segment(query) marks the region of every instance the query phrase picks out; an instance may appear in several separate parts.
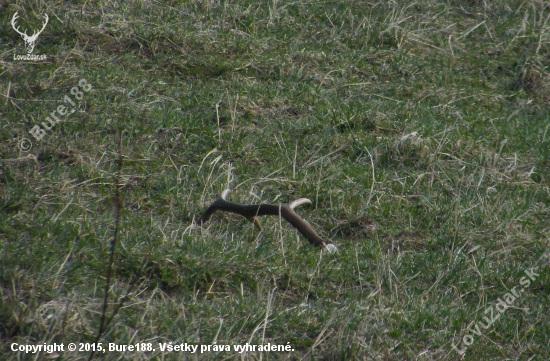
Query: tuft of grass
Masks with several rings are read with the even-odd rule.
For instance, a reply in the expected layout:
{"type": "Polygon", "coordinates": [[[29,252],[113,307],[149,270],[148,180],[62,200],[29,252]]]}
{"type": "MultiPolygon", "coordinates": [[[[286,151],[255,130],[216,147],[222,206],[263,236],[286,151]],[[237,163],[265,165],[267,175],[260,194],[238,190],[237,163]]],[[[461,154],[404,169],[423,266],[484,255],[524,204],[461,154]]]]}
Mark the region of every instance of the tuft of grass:
{"type": "Polygon", "coordinates": [[[102,345],[151,343],[155,351],[96,352],[94,359],[406,360],[491,360],[512,359],[545,360],[549,357],[548,249],[550,205],[550,68],[550,7],[544,1],[432,1],[377,2],[343,1],[312,2],[192,1],[146,2],[132,0],[121,2],[21,2],[0,6],[2,56],[0,78],[0,320],[1,353],[7,361],[42,358],[85,359],[90,351],[29,354],[11,351],[10,344],[92,343],[101,329],[106,289],[110,308],[119,310],[100,334],[102,345]],[[277,219],[262,219],[262,232],[238,216],[218,214],[201,230],[191,223],[227,187],[233,188],[232,199],[242,203],[277,203],[308,196],[314,207],[298,210],[327,239],[338,245],[339,253],[332,256],[314,249],[292,228],[277,219]],[[292,352],[161,352],[159,343],[200,345],[291,344],[292,352]],[[33,51],[49,58],[41,62],[16,61],[13,56],[26,53],[22,39],[9,25],[16,10],[21,28],[32,32],[45,12],[51,18],[33,51]],[[513,288],[523,286],[520,298],[479,336],[472,331],[488,309],[513,288]],[[28,132],[64,103],[67,95],[75,104],[74,111],[38,140],[28,132]],[[112,208],[114,184],[120,184],[121,207],[117,252],[109,281],[106,272],[117,215],[112,208]],[[539,275],[528,287],[519,283],[533,266],[539,275]],[[463,344],[464,335],[473,335],[472,345],[463,344]],[[124,149],[122,171],[118,167],[120,149],[124,149]],[[461,357],[452,345],[467,350],[461,357]],[[81,79],[92,87],[86,92],[81,79]]]}

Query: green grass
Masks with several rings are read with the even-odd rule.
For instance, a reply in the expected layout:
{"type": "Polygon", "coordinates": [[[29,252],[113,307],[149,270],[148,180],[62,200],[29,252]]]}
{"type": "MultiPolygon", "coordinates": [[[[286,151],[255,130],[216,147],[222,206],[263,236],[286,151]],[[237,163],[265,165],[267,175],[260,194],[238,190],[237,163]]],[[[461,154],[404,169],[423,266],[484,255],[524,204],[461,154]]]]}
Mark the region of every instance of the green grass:
{"type": "MultiPolygon", "coordinates": [[[[355,1],[290,2],[144,1],[21,1],[0,7],[0,95],[0,332],[2,360],[35,360],[37,355],[11,352],[10,344],[93,342],[99,329],[110,247],[116,216],[113,201],[120,132],[123,163],[121,175],[123,206],[107,315],[128,295],[100,340],[105,344],[153,343],[156,352],[110,352],[95,354],[100,360],[461,360],[452,346],[466,347],[462,339],[513,286],[519,288],[525,270],[537,266],[539,275],[506,311],[468,347],[463,360],[548,360],[550,339],[548,245],[550,228],[550,7],[545,1],[355,1]],[[241,203],[277,203],[308,196],[314,203],[297,211],[340,250],[335,256],[311,247],[294,229],[274,217],[262,219],[262,233],[237,215],[218,214],[200,230],[190,224],[227,186],[233,189],[229,199],[241,203]],[[290,344],[293,352],[250,352],[162,353],[157,344],[167,342],[201,345],[290,344]],[[13,56],[25,53],[23,40],[9,25],[16,10],[21,30],[38,28],[44,12],[50,19],[33,52],[49,56],[46,62],[13,61],[13,56]],[[56,110],[67,94],[79,107],[38,141],[28,132],[56,110]],[[84,78],[93,88],[77,101],[70,91],[84,78]],[[18,148],[23,137],[33,141],[29,152],[18,148]]],[[[59,360],[88,359],[89,352],[59,352],[59,360]]]]}

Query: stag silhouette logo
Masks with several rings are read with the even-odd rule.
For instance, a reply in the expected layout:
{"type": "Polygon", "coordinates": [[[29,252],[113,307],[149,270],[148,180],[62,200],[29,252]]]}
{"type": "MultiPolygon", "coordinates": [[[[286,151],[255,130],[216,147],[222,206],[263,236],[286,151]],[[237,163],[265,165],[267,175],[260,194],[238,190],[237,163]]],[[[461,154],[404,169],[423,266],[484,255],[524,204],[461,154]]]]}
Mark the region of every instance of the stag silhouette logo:
{"type": "Polygon", "coordinates": [[[11,24],[14,30],[19,34],[20,34],[25,42],[25,46],[28,54],[29,55],[33,52],[37,39],[41,32],[43,31],[47,24],[49,19],[47,14],[44,15],[45,23],[44,21],[41,29],[37,31],[35,30],[31,36],[27,35],[27,31],[21,32],[16,25],[16,21],[18,17],[18,12],[16,12],[12,19],[11,24]]]}

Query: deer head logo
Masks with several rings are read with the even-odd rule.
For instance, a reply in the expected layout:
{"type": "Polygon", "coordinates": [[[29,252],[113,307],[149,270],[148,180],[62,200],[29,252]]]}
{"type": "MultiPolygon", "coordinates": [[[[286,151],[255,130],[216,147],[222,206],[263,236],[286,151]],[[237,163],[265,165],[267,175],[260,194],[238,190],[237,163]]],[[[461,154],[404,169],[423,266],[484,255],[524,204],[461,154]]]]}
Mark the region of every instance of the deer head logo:
{"type": "Polygon", "coordinates": [[[45,21],[42,27],[39,31],[34,31],[32,36],[28,36],[26,32],[21,32],[16,25],[16,21],[18,17],[18,12],[16,12],[12,19],[11,24],[14,30],[19,34],[20,34],[25,42],[25,46],[28,54],[32,53],[38,37],[40,33],[44,30],[48,22],[48,17],[46,13],[44,16],[45,21]]]}

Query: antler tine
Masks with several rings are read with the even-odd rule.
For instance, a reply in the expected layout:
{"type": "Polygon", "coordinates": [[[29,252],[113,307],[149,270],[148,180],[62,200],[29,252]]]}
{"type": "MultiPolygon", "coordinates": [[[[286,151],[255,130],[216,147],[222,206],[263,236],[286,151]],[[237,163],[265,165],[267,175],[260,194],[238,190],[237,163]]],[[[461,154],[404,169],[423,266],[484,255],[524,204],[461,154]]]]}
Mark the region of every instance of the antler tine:
{"type": "Polygon", "coordinates": [[[288,204],[291,209],[293,209],[302,205],[307,204],[312,204],[311,200],[307,198],[300,198],[298,199],[293,201],[288,204]]]}
{"type": "Polygon", "coordinates": [[[300,198],[291,202],[277,205],[269,204],[243,204],[227,201],[227,196],[231,189],[225,189],[222,193],[220,198],[216,199],[204,212],[196,222],[199,225],[209,220],[212,214],[218,210],[238,214],[244,217],[261,229],[256,217],[266,215],[273,215],[282,217],[301,233],[311,244],[317,247],[322,247],[331,253],[336,250],[336,246],[329,242],[323,240],[316,232],[307,221],[303,220],[299,215],[294,212],[294,208],[306,204],[311,204],[311,200],[304,198],[300,198]]]}
{"type": "Polygon", "coordinates": [[[226,189],[221,193],[221,197],[223,200],[227,200],[227,196],[231,191],[232,190],[228,188],[226,189]]]}

